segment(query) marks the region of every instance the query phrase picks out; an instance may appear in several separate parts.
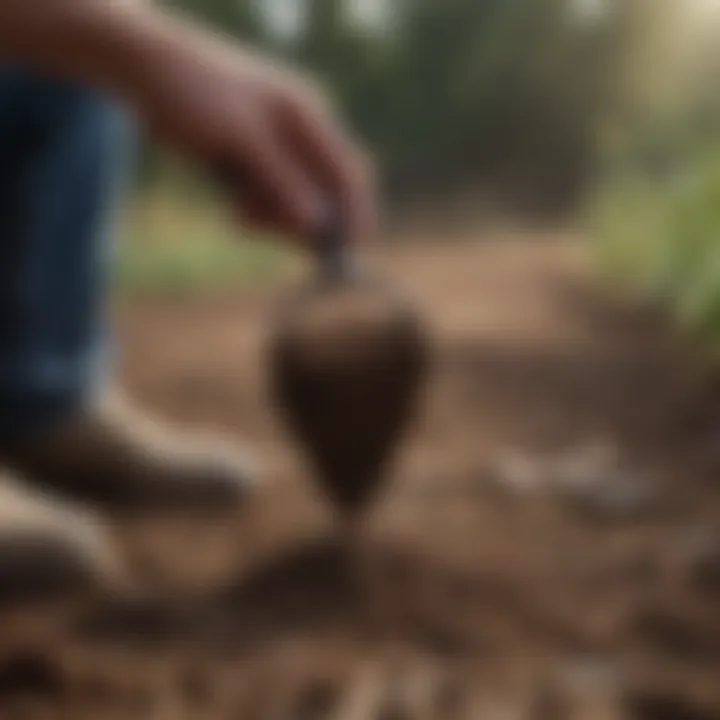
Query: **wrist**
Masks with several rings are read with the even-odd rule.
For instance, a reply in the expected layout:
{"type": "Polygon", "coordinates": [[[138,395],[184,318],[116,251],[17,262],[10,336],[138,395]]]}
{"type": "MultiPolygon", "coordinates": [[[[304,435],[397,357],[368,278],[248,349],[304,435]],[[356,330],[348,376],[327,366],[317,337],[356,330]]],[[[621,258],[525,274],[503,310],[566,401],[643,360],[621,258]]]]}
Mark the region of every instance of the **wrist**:
{"type": "Polygon", "coordinates": [[[153,26],[158,24],[158,13],[144,0],[47,0],[43,2],[32,2],[28,0],[4,0],[0,7],[0,58],[21,63],[51,73],[94,84],[125,97],[133,95],[136,87],[142,82],[144,47],[153,26]]]}

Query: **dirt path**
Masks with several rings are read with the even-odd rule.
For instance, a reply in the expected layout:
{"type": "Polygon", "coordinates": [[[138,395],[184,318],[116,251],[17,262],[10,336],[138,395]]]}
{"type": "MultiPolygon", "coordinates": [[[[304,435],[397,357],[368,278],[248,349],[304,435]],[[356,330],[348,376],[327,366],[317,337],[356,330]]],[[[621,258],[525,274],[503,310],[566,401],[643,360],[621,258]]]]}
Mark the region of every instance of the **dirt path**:
{"type": "Polygon", "coordinates": [[[688,356],[651,320],[614,306],[593,286],[580,245],[566,240],[508,237],[505,242],[402,248],[382,260],[418,299],[431,321],[438,351],[427,404],[368,531],[360,585],[329,539],[332,518],[277,424],[264,396],[261,347],[265,322],[276,287],[199,301],[135,301],[122,308],[121,325],[128,349],[124,370],[130,390],[173,419],[221,427],[258,450],[266,459],[273,487],[243,523],[192,528],[124,526],[118,529],[158,599],[135,608],[106,608],[45,653],[0,666],[0,717],[324,720],[527,718],[617,718],[670,720],[720,718],[720,485],[716,481],[720,447],[713,389],[694,371],[688,356]],[[13,708],[39,714],[12,715],[13,708]]]}

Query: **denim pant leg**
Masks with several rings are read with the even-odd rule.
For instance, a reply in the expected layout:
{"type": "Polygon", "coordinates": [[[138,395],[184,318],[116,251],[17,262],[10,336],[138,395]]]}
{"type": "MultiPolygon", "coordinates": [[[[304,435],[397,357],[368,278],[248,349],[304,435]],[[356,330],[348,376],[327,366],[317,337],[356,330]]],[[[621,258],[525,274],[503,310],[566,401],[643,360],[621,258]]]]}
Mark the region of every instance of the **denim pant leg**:
{"type": "Polygon", "coordinates": [[[106,290],[112,216],[131,146],[130,124],[116,105],[89,88],[33,75],[21,70],[4,68],[0,70],[0,443],[23,439],[46,430],[95,396],[101,390],[107,370],[106,290]]]}

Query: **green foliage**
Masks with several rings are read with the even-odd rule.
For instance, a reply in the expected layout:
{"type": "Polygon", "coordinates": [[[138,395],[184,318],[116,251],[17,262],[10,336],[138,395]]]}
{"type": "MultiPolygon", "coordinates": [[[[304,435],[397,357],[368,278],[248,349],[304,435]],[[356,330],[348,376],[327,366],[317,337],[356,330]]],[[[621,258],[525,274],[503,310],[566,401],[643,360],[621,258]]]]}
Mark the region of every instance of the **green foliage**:
{"type": "Polygon", "coordinates": [[[141,292],[185,294],[208,290],[229,289],[263,281],[275,276],[283,265],[283,256],[263,243],[245,241],[239,245],[233,246],[228,243],[188,237],[172,247],[160,246],[139,250],[136,246],[120,254],[117,270],[117,280],[120,291],[137,293],[141,292]]]}
{"type": "Polygon", "coordinates": [[[175,293],[187,294],[210,289],[225,289],[264,281],[285,271],[291,262],[288,255],[272,238],[241,236],[226,218],[218,204],[211,196],[194,193],[192,200],[176,189],[159,192],[147,192],[139,199],[125,223],[118,249],[117,280],[120,291],[175,293]]]}
{"type": "Polygon", "coordinates": [[[352,121],[378,155],[391,190],[401,196],[455,189],[459,185],[505,172],[510,164],[519,178],[526,172],[545,185],[581,173],[591,160],[600,85],[597,68],[603,66],[586,50],[593,42],[591,30],[581,32],[568,21],[568,0],[504,0],[410,0],[398,4],[391,33],[361,34],[344,24],[337,0],[312,0],[307,31],[299,40],[293,56],[328,82],[352,121]]]}
{"type": "Polygon", "coordinates": [[[643,61],[630,65],[636,70],[623,84],[624,99],[616,105],[620,117],[608,147],[607,166],[611,172],[606,173],[591,214],[592,227],[598,238],[598,255],[608,275],[644,300],[660,306],[684,329],[700,337],[714,352],[719,349],[720,329],[720,143],[716,132],[720,124],[720,105],[715,85],[720,64],[717,40],[720,17],[706,16],[706,22],[689,29],[681,5],[664,0],[651,15],[651,7],[637,3],[635,23],[644,17],[644,32],[655,40],[633,48],[643,61]],[[653,19],[653,33],[649,33],[649,18],[653,19]],[[684,37],[684,46],[673,41],[684,37]]]}
{"type": "Polygon", "coordinates": [[[605,39],[609,24],[582,27],[570,21],[572,0],[393,0],[386,27],[372,30],[351,24],[346,11],[350,0],[299,0],[307,10],[305,28],[295,39],[279,46],[263,19],[260,0],[172,0],[239,41],[251,41],[281,51],[320,78],[341,111],[374,152],[387,185],[389,200],[453,191],[468,184],[507,181],[508,176],[533,188],[562,194],[586,180],[594,163],[595,137],[605,95],[606,71],[617,48],[605,39]]]}
{"type": "Polygon", "coordinates": [[[593,208],[592,218],[602,265],[610,276],[648,301],[659,304],[684,328],[716,346],[720,335],[720,146],[716,145],[686,160],[682,169],[666,177],[632,176],[609,183],[593,208]]]}
{"type": "Polygon", "coordinates": [[[262,39],[264,34],[262,25],[252,3],[248,0],[166,0],[165,4],[169,6],[175,6],[187,11],[204,22],[228,35],[248,41],[258,41],[262,39]]]}

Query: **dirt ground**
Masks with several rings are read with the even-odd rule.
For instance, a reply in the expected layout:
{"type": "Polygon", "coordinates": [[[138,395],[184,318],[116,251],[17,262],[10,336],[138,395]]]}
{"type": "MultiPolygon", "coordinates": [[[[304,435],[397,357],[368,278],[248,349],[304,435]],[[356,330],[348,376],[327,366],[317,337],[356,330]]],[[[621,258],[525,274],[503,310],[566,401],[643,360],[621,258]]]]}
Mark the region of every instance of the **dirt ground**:
{"type": "Polygon", "coordinates": [[[172,420],[218,428],[254,450],[265,462],[268,486],[256,503],[233,522],[115,521],[119,538],[140,577],[145,597],[92,609],[35,648],[3,654],[0,664],[0,718],[219,720],[551,720],[567,718],[650,720],[709,720],[720,717],[720,408],[717,389],[691,356],[655,319],[614,302],[592,280],[581,243],[569,238],[506,236],[496,241],[400,246],[386,252],[381,264],[417,300],[430,321],[436,350],[431,381],[421,414],[371,517],[355,564],[348,563],[334,538],[333,516],[268,404],[261,347],[278,285],[199,299],[136,299],[121,306],[125,384],[132,394],[172,420]]]}

